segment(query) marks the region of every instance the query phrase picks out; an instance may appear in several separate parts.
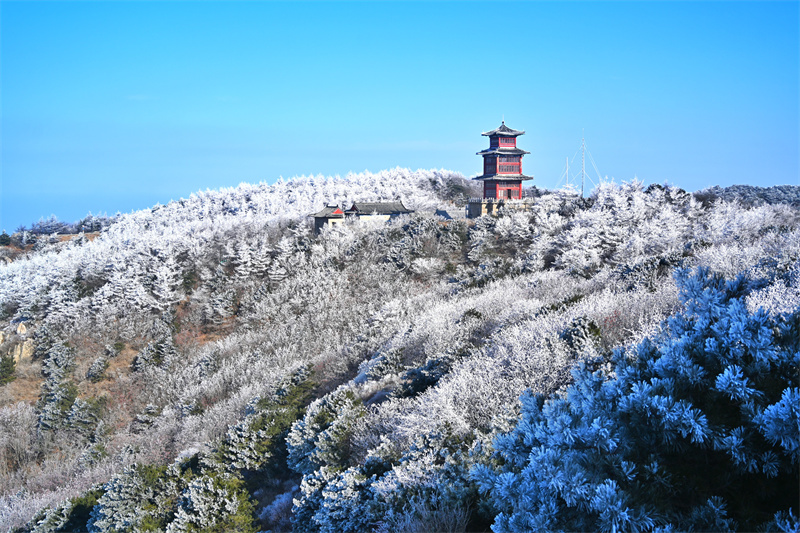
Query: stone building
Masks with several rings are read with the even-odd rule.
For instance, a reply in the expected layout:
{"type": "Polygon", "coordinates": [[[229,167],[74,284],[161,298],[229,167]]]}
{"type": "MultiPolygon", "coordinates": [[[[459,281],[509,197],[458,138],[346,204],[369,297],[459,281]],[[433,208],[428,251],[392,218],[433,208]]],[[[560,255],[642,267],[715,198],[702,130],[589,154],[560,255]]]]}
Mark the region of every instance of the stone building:
{"type": "Polygon", "coordinates": [[[332,225],[344,223],[345,217],[344,213],[342,210],[337,204],[328,204],[320,211],[311,215],[314,219],[314,229],[315,233],[319,233],[325,225],[332,225]]]}
{"type": "Polygon", "coordinates": [[[406,208],[400,200],[393,202],[354,202],[351,208],[344,211],[336,204],[328,204],[320,211],[311,215],[314,219],[314,227],[315,233],[319,233],[325,225],[342,224],[346,219],[359,219],[368,220],[387,221],[400,215],[413,213],[413,211],[406,208]]]}

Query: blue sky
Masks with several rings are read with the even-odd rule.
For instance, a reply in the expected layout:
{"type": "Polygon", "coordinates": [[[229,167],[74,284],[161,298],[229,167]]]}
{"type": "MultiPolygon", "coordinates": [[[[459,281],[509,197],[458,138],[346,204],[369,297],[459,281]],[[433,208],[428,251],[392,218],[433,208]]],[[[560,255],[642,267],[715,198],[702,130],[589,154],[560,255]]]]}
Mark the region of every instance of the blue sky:
{"type": "Polygon", "coordinates": [[[4,2],[0,3],[0,84],[2,103],[2,176],[0,228],[10,231],[52,214],[72,222],[90,212],[125,212],[187,196],[195,191],[311,173],[329,175],[397,167],[452,169],[474,177],[482,168],[477,152],[488,145],[480,133],[498,126],[503,116],[510,127],[527,131],[518,144],[530,152],[522,166],[539,187],[555,188],[567,158],[579,149],[582,132],[601,173],[620,182],[637,177],[647,183],[670,183],[689,190],[743,183],[756,185],[799,184],[800,3],[794,2],[228,2],[4,2]]]}

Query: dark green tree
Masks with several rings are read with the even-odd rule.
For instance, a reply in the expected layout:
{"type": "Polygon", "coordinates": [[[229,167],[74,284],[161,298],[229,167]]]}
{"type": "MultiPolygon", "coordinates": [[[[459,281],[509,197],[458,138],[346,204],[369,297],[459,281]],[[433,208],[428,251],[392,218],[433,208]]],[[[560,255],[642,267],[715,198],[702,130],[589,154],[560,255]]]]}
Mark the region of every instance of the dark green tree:
{"type": "Polygon", "coordinates": [[[15,362],[12,356],[7,355],[0,358],[0,385],[4,385],[14,380],[17,376],[14,376],[15,366],[15,362]]]}

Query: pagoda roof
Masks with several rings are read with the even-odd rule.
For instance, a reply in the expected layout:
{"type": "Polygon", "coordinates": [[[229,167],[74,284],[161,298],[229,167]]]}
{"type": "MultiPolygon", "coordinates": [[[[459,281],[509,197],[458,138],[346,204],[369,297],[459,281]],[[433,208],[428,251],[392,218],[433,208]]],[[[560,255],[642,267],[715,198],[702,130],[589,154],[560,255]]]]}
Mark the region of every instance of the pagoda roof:
{"type": "Polygon", "coordinates": [[[414,211],[409,210],[403,205],[401,201],[396,201],[394,202],[354,202],[351,208],[345,211],[348,214],[358,214],[369,215],[373,214],[386,215],[391,215],[411,213],[414,211]]]}
{"type": "Polygon", "coordinates": [[[530,154],[530,152],[517,148],[506,148],[501,147],[497,148],[491,148],[483,150],[477,153],[477,155],[519,155],[530,154]]]}
{"type": "Polygon", "coordinates": [[[309,215],[316,218],[344,218],[344,213],[338,205],[332,204],[327,204],[322,210],[314,214],[309,215]]]}
{"type": "Polygon", "coordinates": [[[481,175],[471,179],[483,181],[483,180],[506,181],[524,181],[534,179],[534,176],[528,176],[520,174],[491,174],[487,175],[481,175]]]}
{"type": "Polygon", "coordinates": [[[496,129],[491,131],[482,133],[483,136],[514,136],[514,137],[525,134],[525,130],[521,131],[512,129],[506,126],[503,120],[500,126],[496,129]]]}

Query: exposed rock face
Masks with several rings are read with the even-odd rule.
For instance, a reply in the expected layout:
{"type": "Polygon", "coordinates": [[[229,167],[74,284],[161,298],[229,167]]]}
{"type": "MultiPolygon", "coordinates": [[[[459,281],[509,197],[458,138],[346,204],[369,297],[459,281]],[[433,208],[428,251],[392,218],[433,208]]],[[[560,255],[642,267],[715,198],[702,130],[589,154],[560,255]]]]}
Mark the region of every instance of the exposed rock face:
{"type": "Polygon", "coordinates": [[[19,362],[21,358],[21,350],[22,346],[18,344],[13,347],[11,351],[11,354],[15,363],[19,363],[19,362]]]}
{"type": "Polygon", "coordinates": [[[0,331],[0,345],[7,343],[0,351],[0,356],[6,356],[10,355],[17,364],[20,360],[32,359],[34,348],[34,342],[32,338],[28,338],[29,328],[23,323],[19,323],[14,331],[10,332],[4,331],[0,331]]]}
{"type": "Polygon", "coordinates": [[[27,360],[31,359],[33,354],[34,348],[34,344],[32,339],[28,339],[21,343],[14,346],[10,352],[13,358],[15,363],[19,363],[22,360],[27,360]]]}
{"type": "Polygon", "coordinates": [[[27,339],[22,345],[21,350],[20,359],[27,360],[31,359],[33,355],[34,351],[34,344],[33,339],[27,339]]]}

